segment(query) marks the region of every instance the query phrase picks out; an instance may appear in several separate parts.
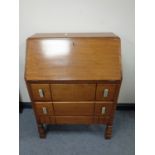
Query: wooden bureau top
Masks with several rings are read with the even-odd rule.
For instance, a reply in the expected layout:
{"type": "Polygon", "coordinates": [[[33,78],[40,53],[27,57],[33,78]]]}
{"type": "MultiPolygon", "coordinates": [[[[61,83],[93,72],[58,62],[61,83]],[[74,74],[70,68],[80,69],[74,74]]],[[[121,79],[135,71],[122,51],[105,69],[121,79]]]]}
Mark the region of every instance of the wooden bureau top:
{"type": "Polygon", "coordinates": [[[35,34],[30,37],[31,39],[40,38],[52,38],[50,37],[54,38],[52,37],[57,38],[66,38],[75,37],[73,38],[77,37],[75,38],[86,37],[92,37],[90,38],[95,37],[108,37],[108,38],[112,37],[113,38],[115,37],[119,38],[113,33],[108,32],[106,33],[39,33],[35,34]]]}
{"type": "Polygon", "coordinates": [[[120,40],[117,36],[112,33],[70,33],[66,34],[58,33],[56,34],[36,34],[31,37],[27,39],[27,49],[26,60],[25,75],[25,79],[29,81],[75,81],[73,80],[79,81],[84,80],[102,81],[106,80],[111,81],[121,81],[121,49],[120,40]]]}

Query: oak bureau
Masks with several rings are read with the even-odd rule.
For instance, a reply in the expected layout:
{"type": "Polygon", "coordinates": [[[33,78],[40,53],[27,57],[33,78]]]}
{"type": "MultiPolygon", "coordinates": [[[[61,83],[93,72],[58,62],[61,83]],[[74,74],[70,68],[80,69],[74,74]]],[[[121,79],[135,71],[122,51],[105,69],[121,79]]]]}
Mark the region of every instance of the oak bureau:
{"type": "Polygon", "coordinates": [[[112,126],[120,87],[122,79],[121,66],[121,47],[120,38],[112,33],[70,33],[64,34],[60,33],[54,34],[42,34],[35,34],[27,39],[25,74],[25,79],[35,115],[40,138],[45,138],[46,136],[45,125],[52,124],[106,124],[105,135],[105,139],[110,139],[112,135],[112,126]]]}

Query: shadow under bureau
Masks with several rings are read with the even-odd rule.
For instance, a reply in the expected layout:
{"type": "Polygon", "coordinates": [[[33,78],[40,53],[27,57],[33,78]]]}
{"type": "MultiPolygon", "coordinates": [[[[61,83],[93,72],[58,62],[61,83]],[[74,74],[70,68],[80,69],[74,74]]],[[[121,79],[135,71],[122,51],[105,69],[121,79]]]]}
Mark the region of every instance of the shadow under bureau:
{"type": "Polygon", "coordinates": [[[38,127],[39,134],[41,138],[45,138],[46,134],[44,124],[106,124],[105,137],[108,140],[112,135],[112,126],[120,87],[122,79],[121,66],[121,51],[120,38],[112,33],[73,33],[63,34],[59,33],[55,34],[35,34],[27,39],[27,46],[25,72],[25,78],[28,90],[30,96],[38,127]]]}

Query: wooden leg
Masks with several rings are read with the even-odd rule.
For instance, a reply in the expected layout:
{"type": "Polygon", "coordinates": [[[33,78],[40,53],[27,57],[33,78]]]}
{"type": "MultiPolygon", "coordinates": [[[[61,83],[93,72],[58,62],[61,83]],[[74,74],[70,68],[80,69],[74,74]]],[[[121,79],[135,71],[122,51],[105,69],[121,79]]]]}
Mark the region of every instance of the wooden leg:
{"type": "Polygon", "coordinates": [[[44,126],[42,124],[38,124],[38,130],[40,138],[46,138],[46,134],[44,126]]]}
{"type": "Polygon", "coordinates": [[[105,135],[105,139],[111,139],[112,135],[112,125],[108,125],[106,126],[105,135]]]}

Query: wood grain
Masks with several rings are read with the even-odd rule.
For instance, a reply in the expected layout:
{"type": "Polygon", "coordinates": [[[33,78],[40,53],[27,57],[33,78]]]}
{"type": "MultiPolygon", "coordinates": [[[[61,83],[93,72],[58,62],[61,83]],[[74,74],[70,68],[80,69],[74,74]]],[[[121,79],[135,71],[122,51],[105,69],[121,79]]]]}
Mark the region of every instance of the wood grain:
{"type": "Polygon", "coordinates": [[[55,117],[56,119],[56,124],[93,124],[94,120],[95,119],[91,116],[57,116],[55,117]]]}
{"type": "Polygon", "coordinates": [[[55,113],[55,115],[62,116],[60,115],[64,116],[62,115],[66,116],[64,115],[68,116],[70,115],[71,116],[81,115],[85,116],[90,115],[94,115],[94,102],[53,102],[55,113]]]}
{"type": "Polygon", "coordinates": [[[39,122],[43,124],[55,124],[55,116],[38,116],[39,118],[39,122]]]}
{"type": "Polygon", "coordinates": [[[110,115],[108,116],[99,116],[98,119],[98,124],[107,124],[109,119],[110,115]]]}
{"type": "Polygon", "coordinates": [[[116,85],[114,84],[97,84],[96,95],[96,100],[101,101],[99,100],[108,101],[114,101],[115,93],[116,85]],[[104,97],[103,93],[104,95],[104,90],[107,89],[109,90],[108,95],[107,97],[104,97]]]}
{"type": "Polygon", "coordinates": [[[53,101],[91,101],[95,99],[95,93],[96,85],[94,84],[51,84],[52,97],[53,101]]]}
{"type": "Polygon", "coordinates": [[[35,102],[34,104],[36,111],[37,115],[54,115],[54,112],[52,102],[35,102]],[[43,108],[46,108],[47,112],[47,114],[44,114],[43,112],[43,108]]]}
{"type": "Polygon", "coordinates": [[[31,86],[32,96],[33,100],[38,101],[50,101],[51,99],[51,97],[50,88],[48,84],[31,84],[31,86]],[[40,97],[39,93],[39,89],[42,89],[43,91],[44,97],[40,97]]]}
{"type": "Polygon", "coordinates": [[[117,36],[107,34],[100,34],[99,36],[94,34],[94,37],[90,37],[88,34],[87,37],[82,38],[82,34],[77,37],[68,34],[69,37],[65,38],[54,38],[54,36],[48,37],[39,36],[30,38],[27,41],[27,47],[26,68],[25,77],[27,81],[36,80],[53,80],[58,81],[65,80],[63,81],[76,80],[117,80],[121,80],[121,74],[120,51],[120,40],[117,36]]]}
{"type": "Polygon", "coordinates": [[[95,102],[95,115],[106,116],[110,116],[112,112],[113,104],[112,102],[107,102],[109,103],[105,102],[95,102]],[[105,114],[100,113],[102,112],[102,107],[105,107],[105,114]]]}

